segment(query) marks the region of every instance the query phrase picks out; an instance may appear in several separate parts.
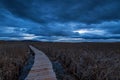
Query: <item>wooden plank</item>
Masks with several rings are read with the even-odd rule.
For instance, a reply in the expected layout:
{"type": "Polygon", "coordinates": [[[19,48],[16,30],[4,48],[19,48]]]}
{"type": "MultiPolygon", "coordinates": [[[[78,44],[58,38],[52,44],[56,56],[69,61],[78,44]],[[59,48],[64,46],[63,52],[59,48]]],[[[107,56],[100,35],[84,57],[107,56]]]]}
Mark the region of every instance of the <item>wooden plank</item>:
{"type": "Polygon", "coordinates": [[[35,55],[34,63],[32,68],[31,69],[29,73],[25,79],[26,80],[57,80],[56,77],[54,70],[53,72],[52,64],[48,57],[41,51],[32,46],[29,46],[34,53],[35,55]]]}

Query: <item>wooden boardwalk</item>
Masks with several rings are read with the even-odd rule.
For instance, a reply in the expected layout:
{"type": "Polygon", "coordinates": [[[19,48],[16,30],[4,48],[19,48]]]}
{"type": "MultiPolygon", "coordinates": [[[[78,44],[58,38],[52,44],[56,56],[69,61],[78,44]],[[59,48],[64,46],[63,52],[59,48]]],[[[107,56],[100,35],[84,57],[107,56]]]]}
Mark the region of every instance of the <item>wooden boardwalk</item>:
{"type": "Polygon", "coordinates": [[[49,59],[44,53],[32,46],[30,46],[31,50],[34,52],[35,56],[35,58],[33,66],[30,71],[28,75],[25,79],[26,80],[57,80],[56,77],[55,72],[53,70],[51,61],[49,59]]]}

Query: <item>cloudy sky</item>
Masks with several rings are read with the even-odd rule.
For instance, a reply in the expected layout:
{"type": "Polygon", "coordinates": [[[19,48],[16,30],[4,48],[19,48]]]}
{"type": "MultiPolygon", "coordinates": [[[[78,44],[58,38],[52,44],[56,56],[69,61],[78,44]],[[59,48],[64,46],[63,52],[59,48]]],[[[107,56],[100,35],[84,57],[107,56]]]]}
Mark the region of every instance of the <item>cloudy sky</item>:
{"type": "Polygon", "coordinates": [[[75,42],[86,41],[120,41],[120,0],[0,0],[0,40],[31,40],[50,41],[71,41],[75,42]]]}

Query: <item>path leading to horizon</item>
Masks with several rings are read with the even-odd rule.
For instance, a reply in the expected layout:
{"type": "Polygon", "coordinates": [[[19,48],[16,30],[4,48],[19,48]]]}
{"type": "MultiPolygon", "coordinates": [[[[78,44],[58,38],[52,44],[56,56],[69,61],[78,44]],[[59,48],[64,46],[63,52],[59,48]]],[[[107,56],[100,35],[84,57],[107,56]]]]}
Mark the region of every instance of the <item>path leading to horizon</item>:
{"type": "Polygon", "coordinates": [[[52,64],[48,57],[41,51],[32,46],[29,46],[34,53],[35,55],[34,63],[29,73],[25,79],[26,80],[57,80],[56,77],[55,72],[53,70],[52,64]]]}

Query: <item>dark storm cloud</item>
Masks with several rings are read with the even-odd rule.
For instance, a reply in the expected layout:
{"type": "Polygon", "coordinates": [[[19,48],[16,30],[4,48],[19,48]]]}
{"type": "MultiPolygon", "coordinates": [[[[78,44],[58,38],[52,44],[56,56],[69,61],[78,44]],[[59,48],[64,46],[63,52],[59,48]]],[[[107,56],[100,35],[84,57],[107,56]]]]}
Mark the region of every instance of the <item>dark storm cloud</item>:
{"type": "Polygon", "coordinates": [[[118,0],[103,0],[105,1],[98,0],[100,1],[96,0],[85,0],[77,2],[73,5],[74,4],[70,5],[70,7],[65,6],[65,8],[62,13],[62,15],[60,12],[60,18],[62,19],[66,19],[64,20],[70,21],[70,20],[83,22],[88,23],[100,22],[104,21],[119,20],[120,18],[120,14],[119,16],[120,12],[119,10],[120,8],[120,1],[118,0]]]}
{"type": "Polygon", "coordinates": [[[7,9],[12,13],[18,16],[23,18],[27,18],[36,22],[42,23],[47,22],[51,20],[64,21],[78,21],[88,23],[100,22],[104,21],[119,20],[120,18],[120,4],[119,6],[120,2],[119,0],[103,0],[105,1],[97,0],[63,0],[65,1],[57,0],[24,0],[10,0],[12,1],[6,0],[2,0],[2,2],[3,6],[7,9]]]}
{"type": "Polygon", "coordinates": [[[9,38],[11,37],[14,39],[19,37],[19,39],[30,39],[49,40],[56,40],[64,39],[69,40],[69,39],[73,40],[77,38],[77,40],[82,39],[80,38],[87,39],[120,39],[120,0],[103,0],[105,1],[99,0],[0,0],[0,26],[1,28],[0,37],[5,37],[9,38]],[[11,30],[11,32],[8,31],[11,30]]]}

